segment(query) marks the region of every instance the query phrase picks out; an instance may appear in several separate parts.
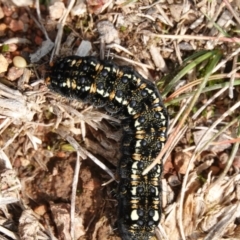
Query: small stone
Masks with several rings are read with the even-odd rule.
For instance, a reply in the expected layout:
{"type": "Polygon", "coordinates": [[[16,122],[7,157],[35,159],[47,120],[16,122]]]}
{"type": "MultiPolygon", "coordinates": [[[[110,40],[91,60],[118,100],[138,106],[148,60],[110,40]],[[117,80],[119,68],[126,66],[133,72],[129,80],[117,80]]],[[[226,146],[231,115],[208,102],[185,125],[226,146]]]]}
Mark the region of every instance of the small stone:
{"type": "Polygon", "coordinates": [[[7,35],[6,34],[5,32],[7,28],[7,25],[5,23],[1,23],[0,26],[0,37],[3,36],[7,35]]]}
{"type": "Polygon", "coordinates": [[[22,68],[11,67],[8,72],[8,73],[7,77],[9,81],[14,81],[20,77],[21,77],[24,71],[24,69],[22,68]]]}
{"type": "Polygon", "coordinates": [[[11,15],[11,18],[16,19],[18,18],[18,14],[19,13],[15,12],[11,15]]]}
{"type": "Polygon", "coordinates": [[[220,170],[220,168],[216,166],[212,166],[210,167],[210,171],[211,171],[213,176],[217,176],[215,175],[219,174],[220,170]]]}
{"type": "Polygon", "coordinates": [[[4,18],[4,13],[2,8],[0,6],[0,19],[4,18]]]}
{"type": "Polygon", "coordinates": [[[16,44],[9,44],[8,47],[8,52],[15,52],[18,48],[16,44]]]}
{"type": "Polygon", "coordinates": [[[43,40],[41,37],[37,36],[35,36],[34,42],[38,45],[40,46],[42,44],[43,40]]]}
{"type": "Polygon", "coordinates": [[[102,41],[108,44],[111,43],[115,43],[119,44],[120,43],[120,39],[118,34],[118,30],[116,29],[115,28],[113,24],[109,21],[103,20],[105,21],[102,21],[98,22],[97,27],[97,29],[99,33],[100,37],[102,41]]]}
{"type": "Polygon", "coordinates": [[[23,57],[19,56],[15,56],[13,59],[13,63],[16,68],[25,68],[27,66],[27,62],[26,61],[23,57]]]}
{"type": "Polygon", "coordinates": [[[0,55],[0,73],[5,72],[7,71],[9,63],[8,62],[6,58],[1,54],[0,55]]]}
{"type": "Polygon", "coordinates": [[[22,168],[23,167],[26,167],[30,165],[30,163],[29,159],[28,159],[24,157],[20,157],[19,159],[21,163],[22,168]]]}
{"type": "Polygon", "coordinates": [[[4,8],[2,9],[4,13],[4,15],[10,17],[14,11],[14,8],[8,7],[6,5],[2,7],[4,8]]]}
{"type": "Polygon", "coordinates": [[[42,216],[47,212],[47,208],[46,205],[41,205],[37,207],[34,209],[34,211],[35,213],[41,216],[42,216]]]}
{"type": "Polygon", "coordinates": [[[55,2],[54,4],[49,7],[49,11],[50,17],[52,20],[56,19],[60,19],[63,15],[65,10],[65,6],[63,2],[55,2]]]}
{"type": "Polygon", "coordinates": [[[3,20],[6,25],[9,26],[10,23],[12,19],[9,17],[5,17],[3,20]]]}
{"type": "MultiPolygon", "coordinates": [[[[190,159],[190,154],[182,152],[178,152],[178,154],[177,152],[174,159],[174,163],[173,164],[177,172],[182,174],[186,174],[186,170],[187,170],[190,159]]],[[[190,167],[191,171],[194,167],[194,165],[192,162],[190,167]]]]}
{"type": "Polygon", "coordinates": [[[20,20],[11,20],[10,25],[9,23],[9,28],[14,32],[18,31],[22,31],[24,29],[24,25],[22,21],[20,20]]]}
{"type": "Polygon", "coordinates": [[[181,185],[181,181],[180,181],[178,176],[174,175],[172,175],[168,178],[168,182],[171,187],[175,187],[181,185]]]}
{"type": "Polygon", "coordinates": [[[183,5],[173,4],[169,6],[169,7],[171,14],[171,15],[176,22],[179,22],[181,18],[181,16],[183,9],[183,5]]]}
{"type": "Polygon", "coordinates": [[[19,20],[23,21],[25,23],[29,23],[30,21],[29,17],[27,13],[22,14],[19,18],[19,20]]]}

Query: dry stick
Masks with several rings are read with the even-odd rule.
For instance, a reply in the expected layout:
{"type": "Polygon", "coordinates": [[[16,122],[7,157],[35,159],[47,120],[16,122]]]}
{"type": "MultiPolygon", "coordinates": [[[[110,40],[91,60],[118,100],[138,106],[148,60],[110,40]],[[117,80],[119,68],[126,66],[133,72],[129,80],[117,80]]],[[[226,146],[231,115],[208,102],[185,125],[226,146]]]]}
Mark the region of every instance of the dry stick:
{"type": "Polygon", "coordinates": [[[139,10],[143,10],[151,8],[158,4],[162,4],[162,0],[159,0],[150,5],[139,7],[139,10]]]}
{"type": "MultiPolygon", "coordinates": [[[[226,78],[230,78],[230,87],[232,85],[231,81],[233,80],[231,79],[234,74],[234,81],[235,79],[240,77],[239,70],[240,70],[240,66],[236,67],[238,66],[236,66],[233,70],[226,75],[226,78]]],[[[234,59],[236,57],[236,60],[237,58],[239,56],[234,56],[234,59]]],[[[238,65],[237,63],[236,61],[236,65],[238,65]]]]}
{"type": "MultiPolygon", "coordinates": [[[[212,188],[218,184],[224,178],[226,174],[229,170],[232,165],[233,162],[238,150],[239,150],[239,143],[240,141],[238,140],[234,145],[233,150],[232,148],[231,156],[227,163],[226,168],[225,166],[224,170],[216,181],[206,189],[206,191],[210,191],[211,189],[212,188]]],[[[232,107],[226,112],[225,112],[220,120],[221,120],[229,115],[229,113],[230,113],[240,106],[240,101],[232,107]]],[[[237,139],[238,139],[239,136],[238,134],[237,139]]]]}
{"type": "Polygon", "coordinates": [[[167,160],[168,157],[173,150],[175,146],[176,146],[179,141],[183,136],[187,130],[188,129],[188,125],[184,125],[184,127],[183,125],[180,131],[179,131],[174,139],[171,143],[170,147],[167,150],[166,154],[163,156],[162,160],[163,166],[167,160]]]}
{"type": "Polygon", "coordinates": [[[233,38],[221,37],[201,36],[185,35],[171,35],[159,34],[155,34],[145,30],[141,31],[147,35],[151,35],[152,36],[161,38],[166,39],[179,39],[198,40],[214,40],[220,42],[225,42],[240,43],[240,38],[232,37],[233,38]]]}
{"type": "Polygon", "coordinates": [[[75,169],[74,171],[74,175],[72,187],[71,204],[71,211],[70,215],[71,219],[71,225],[70,230],[71,238],[74,239],[75,220],[75,210],[76,196],[78,181],[79,175],[81,164],[80,160],[79,151],[77,151],[77,156],[75,169]]]}
{"type": "Polygon", "coordinates": [[[44,222],[45,228],[42,229],[46,229],[47,227],[48,232],[47,232],[49,236],[50,237],[45,236],[41,236],[44,234],[40,234],[42,235],[37,238],[38,239],[47,239],[54,240],[58,240],[54,235],[53,231],[55,230],[50,226],[53,226],[49,223],[50,219],[46,218],[45,217],[44,222]]]}
{"type": "Polygon", "coordinates": [[[7,39],[7,40],[2,42],[1,44],[0,42],[0,46],[4,45],[17,44],[31,44],[32,42],[25,38],[17,37],[12,37],[14,38],[7,39]]]}
{"type": "Polygon", "coordinates": [[[234,98],[233,93],[234,85],[234,81],[236,77],[237,68],[238,60],[238,56],[234,56],[233,61],[233,65],[232,70],[233,68],[230,80],[229,91],[229,96],[232,100],[233,96],[234,98]]]}
{"type": "Polygon", "coordinates": [[[225,87],[221,89],[216,93],[202,106],[192,117],[193,120],[197,120],[196,119],[206,107],[210,104],[219,96],[229,88],[227,87],[225,87]]]}
{"type": "Polygon", "coordinates": [[[167,160],[168,156],[169,156],[173,149],[177,144],[178,143],[180,138],[184,135],[188,127],[187,125],[181,127],[183,128],[179,129],[181,130],[177,132],[176,131],[176,129],[173,130],[173,129],[176,123],[182,114],[185,110],[185,109],[190,101],[191,101],[192,97],[190,97],[184,105],[185,106],[182,106],[180,110],[174,119],[169,127],[168,132],[169,135],[172,131],[176,132],[174,139],[171,142],[169,147],[167,147],[167,151],[164,153],[166,153],[162,158],[162,164],[164,165],[167,160]]]}
{"type": "Polygon", "coordinates": [[[116,49],[124,52],[130,55],[130,56],[134,56],[135,55],[123,46],[120,45],[116,43],[112,43],[105,46],[106,49],[112,49],[116,48],[116,49]]]}
{"type": "MultiPolygon", "coordinates": [[[[224,66],[226,66],[224,65],[232,59],[232,58],[240,53],[240,48],[237,48],[235,52],[232,53],[227,55],[227,57],[220,62],[213,70],[212,73],[214,73],[218,70],[224,66]]],[[[240,39],[239,40],[240,42],[240,39]]]]}
{"type": "Polygon", "coordinates": [[[63,16],[59,24],[59,27],[55,42],[55,45],[50,58],[50,62],[52,62],[53,57],[55,54],[56,52],[57,56],[60,48],[60,47],[63,31],[63,29],[66,19],[68,15],[75,3],[75,0],[71,0],[69,3],[69,4],[66,11],[63,16]]]}
{"type": "Polygon", "coordinates": [[[12,136],[9,140],[5,142],[4,146],[1,148],[0,149],[3,150],[7,148],[8,146],[12,144],[12,143],[19,135],[22,131],[23,131],[24,127],[23,125],[20,129],[18,129],[14,135],[15,136],[12,136]]]}
{"type": "Polygon", "coordinates": [[[240,138],[235,138],[231,140],[227,140],[215,142],[209,143],[212,145],[219,145],[231,143],[236,143],[240,142],[240,138]]]}
{"type": "Polygon", "coordinates": [[[240,138],[237,139],[239,140],[235,143],[231,153],[231,156],[227,163],[226,168],[225,166],[224,170],[216,181],[210,186],[209,187],[207,190],[211,190],[211,188],[212,188],[218,184],[225,176],[229,170],[233,163],[235,157],[239,149],[239,146],[240,138]]]}
{"type": "MultiPolygon", "coordinates": [[[[200,150],[198,151],[201,152],[210,144],[211,145],[216,145],[230,143],[238,141],[238,139],[232,139],[232,138],[227,136],[228,140],[222,141],[221,142],[219,141],[215,143],[216,142],[213,142],[214,140],[222,134],[234,124],[238,121],[240,120],[240,117],[236,118],[229,123],[219,131],[213,131],[215,130],[211,131],[217,133],[208,141],[203,145],[202,145],[200,150]]],[[[197,147],[185,149],[182,151],[189,151],[190,149],[194,149],[197,147]]],[[[203,128],[194,128],[197,129],[206,130],[207,128],[205,127],[203,128]]]]}
{"type": "Polygon", "coordinates": [[[181,106],[179,111],[178,112],[176,116],[173,120],[170,126],[169,125],[168,133],[171,133],[172,130],[175,125],[179,119],[182,114],[185,110],[190,101],[191,101],[192,97],[189,97],[183,106],[181,106]]]}
{"type": "Polygon", "coordinates": [[[70,230],[71,238],[74,239],[75,220],[75,210],[76,196],[78,181],[80,169],[81,164],[80,160],[80,156],[79,151],[80,151],[78,146],[79,146],[77,142],[70,136],[69,136],[65,139],[71,144],[73,144],[73,147],[76,149],[77,153],[76,165],[75,166],[74,174],[72,186],[71,204],[70,217],[70,222],[71,222],[70,226],[70,230]]]}
{"type": "MultiPolygon", "coordinates": [[[[44,35],[47,40],[49,40],[49,38],[46,30],[43,24],[42,25],[42,20],[40,8],[39,0],[36,0],[36,9],[38,20],[39,21],[35,20],[34,16],[30,15],[32,16],[34,21],[39,28],[40,28],[44,35]]],[[[31,12],[29,8],[27,8],[28,11],[31,15],[31,12]]]]}
{"type": "Polygon", "coordinates": [[[228,0],[223,0],[223,1],[228,9],[232,14],[238,23],[239,26],[240,24],[240,19],[230,4],[228,0]]]}
{"type": "Polygon", "coordinates": [[[155,22],[154,18],[151,16],[147,14],[139,13],[138,13],[135,15],[141,17],[146,18],[154,22],[155,22]]]}
{"type": "Polygon", "coordinates": [[[4,228],[4,227],[0,225],[0,232],[4,234],[9,237],[10,237],[15,240],[19,240],[21,239],[17,236],[18,235],[14,233],[6,228],[4,228]]]}
{"type": "Polygon", "coordinates": [[[223,121],[223,119],[230,115],[233,111],[239,107],[240,107],[240,101],[238,102],[229,109],[218,119],[214,122],[208,130],[207,129],[204,135],[203,133],[203,135],[199,142],[197,147],[195,148],[195,152],[197,152],[201,147],[202,142],[204,142],[209,132],[211,132],[219,123],[223,121]]]}
{"type": "Polygon", "coordinates": [[[161,4],[157,4],[156,7],[156,8],[162,17],[163,17],[167,24],[168,25],[172,27],[174,26],[173,22],[170,20],[168,16],[165,12],[161,6],[161,4]]]}
{"type": "Polygon", "coordinates": [[[130,59],[128,58],[127,58],[113,54],[110,55],[112,56],[116,59],[124,60],[125,61],[133,65],[139,66],[143,68],[154,69],[154,67],[150,65],[141,63],[130,59]]]}

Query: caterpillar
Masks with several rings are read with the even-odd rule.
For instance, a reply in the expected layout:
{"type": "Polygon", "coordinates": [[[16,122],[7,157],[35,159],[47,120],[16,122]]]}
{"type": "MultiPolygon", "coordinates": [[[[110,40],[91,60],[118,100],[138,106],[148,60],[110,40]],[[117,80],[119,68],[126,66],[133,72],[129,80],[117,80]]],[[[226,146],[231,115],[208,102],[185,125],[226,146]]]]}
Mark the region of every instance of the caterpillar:
{"type": "Polygon", "coordinates": [[[46,83],[50,89],[64,96],[89,103],[98,108],[105,108],[107,112],[120,119],[123,127],[123,137],[121,145],[122,156],[119,162],[117,171],[119,176],[118,199],[118,229],[123,240],[151,240],[156,239],[155,233],[155,228],[159,223],[161,215],[161,195],[160,178],[162,170],[162,165],[158,164],[146,175],[142,176],[142,171],[154,160],[163,147],[166,140],[166,135],[168,124],[168,114],[162,102],[161,97],[155,85],[144,78],[132,68],[127,66],[119,66],[109,61],[101,61],[94,57],[88,57],[70,56],[58,60],[51,68],[50,72],[46,78],[46,83]]]}

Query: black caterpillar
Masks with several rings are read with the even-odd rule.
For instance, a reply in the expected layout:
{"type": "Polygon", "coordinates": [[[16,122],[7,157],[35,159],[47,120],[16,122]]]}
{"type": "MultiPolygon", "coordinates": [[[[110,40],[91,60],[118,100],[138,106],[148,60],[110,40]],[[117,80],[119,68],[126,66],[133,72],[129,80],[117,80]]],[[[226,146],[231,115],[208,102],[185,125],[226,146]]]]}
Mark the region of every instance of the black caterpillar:
{"type": "Polygon", "coordinates": [[[84,102],[91,103],[95,107],[104,107],[106,111],[121,119],[123,127],[122,153],[122,157],[119,163],[118,172],[120,179],[118,193],[118,227],[123,240],[151,240],[156,239],[154,231],[160,220],[161,212],[161,197],[160,178],[162,170],[161,164],[156,165],[147,175],[143,176],[142,172],[156,157],[163,147],[166,140],[166,134],[168,122],[168,115],[164,107],[157,89],[154,84],[144,78],[130,67],[122,66],[118,66],[110,62],[104,61],[100,61],[93,57],[85,57],[71,56],[59,60],[55,63],[46,79],[47,84],[49,88],[67,97],[78,99],[84,102]]]}

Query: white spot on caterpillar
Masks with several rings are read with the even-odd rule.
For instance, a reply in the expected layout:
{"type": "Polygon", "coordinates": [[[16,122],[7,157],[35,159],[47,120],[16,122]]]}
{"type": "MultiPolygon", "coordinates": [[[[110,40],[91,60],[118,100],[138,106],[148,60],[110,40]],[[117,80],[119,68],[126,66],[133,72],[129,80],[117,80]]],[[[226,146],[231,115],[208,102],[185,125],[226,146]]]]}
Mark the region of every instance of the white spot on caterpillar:
{"type": "Polygon", "coordinates": [[[97,64],[93,61],[91,61],[90,64],[91,65],[95,67],[97,64]]]}
{"type": "Polygon", "coordinates": [[[138,162],[136,160],[132,165],[131,171],[132,169],[132,174],[137,174],[138,172],[138,165],[137,167],[138,162]]]}
{"type": "Polygon", "coordinates": [[[63,87],[66,88],[64,87],[71,88],[71,81],[68,77],[66,80],[66,81],[61,84],[61,87],[63,87]]]}
{"type": "Polygon", "coordinates": [[[141,140],[137,140],[135,146],[136,148],[140,148],[141,146],[141,140]]]}
{"type": "Polygon", "coordinates": [[[122,103],[123,99],[122,97],[115,97],[115,100],[120,103],[122,103]]]}
{"type": "Polygon", "coordinates": [[[71,88],[71,82],[70,78],[67,78],[66,84],[68,88],[71,88]]]}
{"type": "Polygon", "coordinates": [[[104,94],[104,90],[102,88],[101,90],[97,89],[97,93],[101,95],[102,97],[104,94]]]}
{"type": "Polygon", "coordinates": [[[131,79],[132,75],[128,74],[124,74],[123,76],[129,78],[127,79],[131,79]]]}
{"type": "Polygon", "coordinates": [[[70,66],[71,66],[75,65],[76,61],[77,60],[72,60],[70,64],[70,66]]]}
{"type": "Polygon", "coordinates": [[[139,217],[137,213],[137,210],[133,209],[135,210],[132,210],[130,217],[132,221],[135,221],[139,219],[139,217]]]}
{"type": "Polygon", "coordinates": [[[90,86],[85,86],[84,90],[87,91],[90,89],[90,86]]]}
{"type": "Polygon", "coordinates": [[[151,92],[152,93],[154,92],[150,89],[146,87],[146,88],[143,89],[146,90],[151,96],[151,92]]]}
{"type": "Polygon", "coordinates": [[[136,114],[136,112],[132,107],[131,108],[129,104],[127,107],[127,109],[129,114],[132,115],[136,114]]]}
{"type": "Polygon", "coordinates": [[[64,87],[66,87],[67,83],[66,85],[66,82],[64,82],[59,86],[64,87]]]}
{"type": "Polygon", "coordinates": [[[153,219],[155,221],[159,221],[160,216],[159,215],[158,211],[154,210],[154,214],[153,219]]]}
{"type": "Polygon", "coordinates": [[[155,190],[155,196],[158,196],[159,194],[158,187],[156,187],[152,185],[152,188],[156,189],[155,190]]]}
{"type": "Polygon", "coordinates": [[[139,130],[141,129],[137,127],[141,127],[141,124],[137,119],[134,124],[135,128],[137,128],[137,130],[139,130]]]}
{"type": "Polygon", "coordinates": [[[137,195],[137,187],[135,186],[133,186],[131,190],[132,195],[135,196],[137,195]]]}
{"type": "Polygon", "coordinates": [[[112,68],[108,67],[103,68],[109,72],[112,70],[110,69],[112,68]]]}

